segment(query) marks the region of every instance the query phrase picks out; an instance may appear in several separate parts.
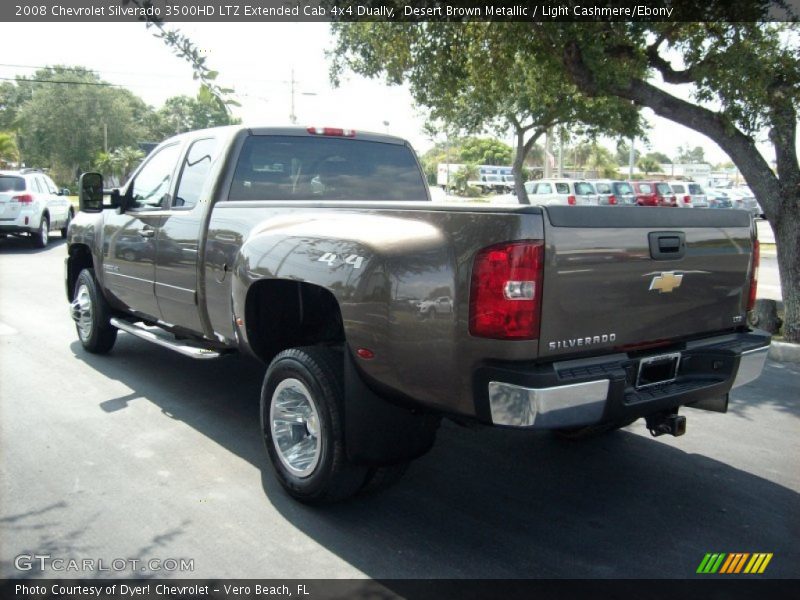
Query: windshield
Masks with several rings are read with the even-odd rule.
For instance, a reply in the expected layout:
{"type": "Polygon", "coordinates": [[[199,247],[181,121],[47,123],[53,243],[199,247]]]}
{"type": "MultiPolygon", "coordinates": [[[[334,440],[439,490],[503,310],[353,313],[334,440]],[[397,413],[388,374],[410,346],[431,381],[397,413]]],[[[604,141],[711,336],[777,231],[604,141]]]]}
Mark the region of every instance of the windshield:
{"type": "Polygon", "coordinates": [[[239,157],[229,196],[230,200],[390,200],[419,201],[427,199],[427,191],[422,175],[411,150],[405,145],[366,141],[348,138],[261,135],[248,137],[239,157]]]}

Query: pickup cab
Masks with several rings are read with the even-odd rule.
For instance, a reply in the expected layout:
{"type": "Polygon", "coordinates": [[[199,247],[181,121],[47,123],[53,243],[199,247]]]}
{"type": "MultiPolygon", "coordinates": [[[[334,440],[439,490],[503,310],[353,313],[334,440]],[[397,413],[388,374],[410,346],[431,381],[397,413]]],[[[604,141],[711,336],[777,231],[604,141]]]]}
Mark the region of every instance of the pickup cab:
{"type": "Polygon", "coordinates": [[[104,190],[100,174],[84,173],[80,183],[80,211],[69,227],[65,275],[66,293],[80,341],[87,352],[108,353],[121,331],[197,360],[224,360],[225,355],[244,351],[265,363],[259,427],[278,480],[293,498],[309,503],[329,502],[386,486],[432,446],[441,419],[503,427],[554,430],[572,438],[614,429],[642,418],[653,436],[685,432],[683,405],[725,413],[730,390],[760,376],[770,337],[747,326],[747,314],[755,299],[758,249],[750,216],[744,211],[618,210],[610,207],[432,204],[418,159],[407,142],[391,136],[327,128],[249,128],[237,126],[181,134],[158,145],[120,190],[104,190]],[[419,318],[432,302],[446,306],[432,318],[419,318]]]}

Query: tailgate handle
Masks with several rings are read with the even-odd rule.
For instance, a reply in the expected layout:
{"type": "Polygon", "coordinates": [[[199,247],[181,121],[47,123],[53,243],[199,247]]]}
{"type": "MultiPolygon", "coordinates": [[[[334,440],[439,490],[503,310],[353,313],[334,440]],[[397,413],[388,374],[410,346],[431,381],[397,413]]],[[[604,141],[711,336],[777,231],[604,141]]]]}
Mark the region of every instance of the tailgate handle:
{"type": "Polygon", "coordinates": [[[656,260],[674,260],[683,258],[685,251],[685,234],[682,232],[653,232],[648,234],[651,257],[656,260]]]}

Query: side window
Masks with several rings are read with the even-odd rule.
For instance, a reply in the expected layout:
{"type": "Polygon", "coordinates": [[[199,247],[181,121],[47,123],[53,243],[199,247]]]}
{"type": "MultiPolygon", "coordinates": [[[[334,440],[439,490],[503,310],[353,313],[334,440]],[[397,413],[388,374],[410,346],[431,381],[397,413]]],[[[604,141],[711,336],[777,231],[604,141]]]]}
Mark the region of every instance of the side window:
{"type": "Polygon", "coordinates": [[[556,189],[558,194],[570,194],[569,185],[570,184],[564,183],[556,183],[556,189]]]}
{"type": "Polygon", "coordinates": [[[207,180],[211,165],[215,159],[217,143],[216,139],[211,138],[195,141],[187,154],[180,177],[177,191],[172,206],[178,208],[191,209],[197,204],[204,186],[207,180]]]}
{"type": "Polygon", "coordinates": [[[179,157],[180,145],[174,144],[161,149],[150,157],[134,179],[132,192],[135,208],[160,208],[165,195],[169,192],[171,180],[179,157]]]}
{"type": "Polygon", "coordinates": [[[552,188],[551,184],[547,183],[539,183],[537,186],[537,194],[548,194],[552,193],[552,188]]]}
{"type": "Polygon", "coordinates": [[[47,188],[51,194],[58,195],[58,188],[49,176],[43,176],[43,180],[47,188]]]}
{"type": "Polygon", "coordinates": [[[34,176],[28,179],[29,185],[30,190],[36,193],[43,193],[39,183],[38,177],[34,176]]]}

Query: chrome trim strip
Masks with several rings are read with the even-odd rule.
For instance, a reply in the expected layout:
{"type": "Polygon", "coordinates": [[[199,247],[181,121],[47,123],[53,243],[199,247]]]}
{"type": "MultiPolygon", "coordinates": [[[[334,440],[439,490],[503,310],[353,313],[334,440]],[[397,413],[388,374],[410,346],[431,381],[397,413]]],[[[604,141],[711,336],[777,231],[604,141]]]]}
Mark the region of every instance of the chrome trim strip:
{"type": "Polygon", "coordinates": [[[732,388],[735,388],[751,382],[758,378],[761,374],[768,355],[770,346],[768,345],[763,347],[747,351],[742,353],[740,359],[739,366],[732,388]]]}
{"type": "Polygon", "coordinates": [[[600,421],[604,410],[610,384],[608,379],[545,388],[528,388],[507,383],[492,381],[488,384],[489,400],[493,424],[520,427],[555,428],[585,425],[600,421]]]}

